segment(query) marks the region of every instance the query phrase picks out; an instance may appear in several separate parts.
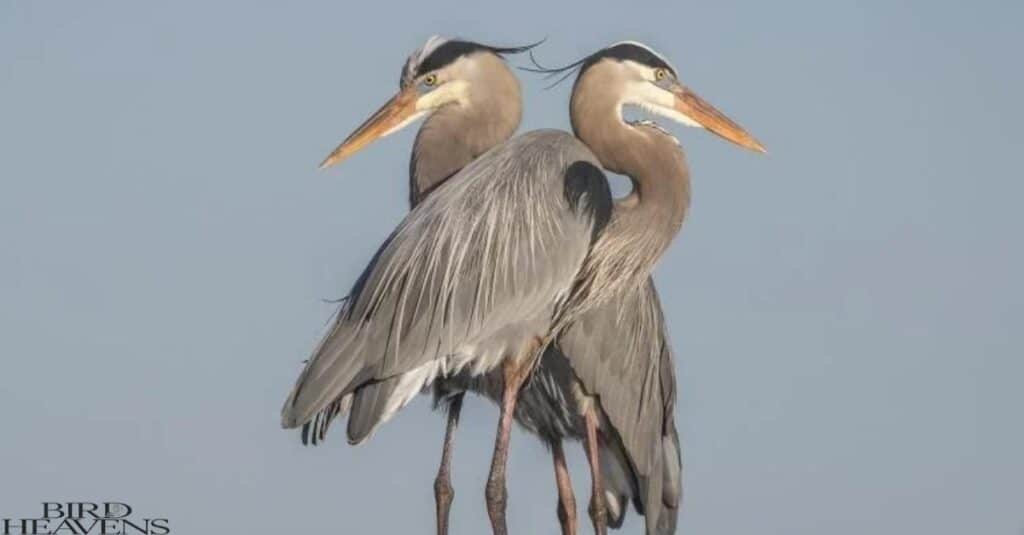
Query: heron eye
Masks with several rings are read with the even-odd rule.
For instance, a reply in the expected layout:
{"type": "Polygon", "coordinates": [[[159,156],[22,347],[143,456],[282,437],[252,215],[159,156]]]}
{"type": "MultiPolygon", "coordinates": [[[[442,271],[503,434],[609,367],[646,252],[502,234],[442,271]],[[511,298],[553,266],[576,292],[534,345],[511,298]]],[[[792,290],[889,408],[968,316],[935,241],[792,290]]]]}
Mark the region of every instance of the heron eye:
{"type": "Polygon", "coordinates": [[[662,68],[660,68],[655,71],[655,79],[658,80],[662,80],[666,78],[667,78],[668,74],[666,70],[662,68]]]}
{"type": "Polygon", "coordinates": [[[423,83],[428,86],[433,86],[437,84],[438,79],[436,74],[429,74],[423,79],[423,83]]]}

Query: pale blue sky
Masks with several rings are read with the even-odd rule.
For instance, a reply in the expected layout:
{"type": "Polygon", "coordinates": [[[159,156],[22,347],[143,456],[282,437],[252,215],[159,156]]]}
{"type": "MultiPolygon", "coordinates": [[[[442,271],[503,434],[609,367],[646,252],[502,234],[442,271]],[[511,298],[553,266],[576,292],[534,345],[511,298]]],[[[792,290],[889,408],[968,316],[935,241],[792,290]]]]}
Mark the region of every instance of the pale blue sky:
{"type": "MultiPolygon", "coordinates": [[[[340,139],[394,91],[405,56],[433,32],[507,45],[549,38],[537,56],[550,64],[566,62],[619,39],[642,39],[669,57],[689,85],[743,124],[770,148],[768,158],[742,152],[705,133],[673,127],[689,154],[694,182],[693,207],[683,232],[656,270],[677,352],[686,493],[681,533],[1019,535],[1024,528],[1024,315],[1021,152],[1024,146],[1023,2],[934,1],[503,2],[342,3],[57,1],[5,0],[0,5],[0,395],[4,432],[0,444],[0,516],[35,516],[42,500],[122,500],[153,516],[168,516],[174,533],[428,533],[433,525],[432,487],[443,422],[419,399],[365,445],[353,449],[335,432],[323,448],[306,449],[277,426],[280,404],[333,307],[321,300],[340,296],[405,210],[410,130],[383,141],[336,169],[318,173],[315,166],[340,139]]],[[[469,401],[457,445],[453,534],[482,533],[486,525],[482,494],[497,413],[490,403],[469,401]]],[[[556,533],[554,481],[546,452],[527,435],[515,434],[510,469],[510,524],[514,533],[556,533]]],[[[546,92],[538,79],[524,75],[527,101],[523,129],[566,126],[567,84],[546,92]]],[[[580,448],[573,444],[571,462],[581,504],[589,493],[580,448]]]]}

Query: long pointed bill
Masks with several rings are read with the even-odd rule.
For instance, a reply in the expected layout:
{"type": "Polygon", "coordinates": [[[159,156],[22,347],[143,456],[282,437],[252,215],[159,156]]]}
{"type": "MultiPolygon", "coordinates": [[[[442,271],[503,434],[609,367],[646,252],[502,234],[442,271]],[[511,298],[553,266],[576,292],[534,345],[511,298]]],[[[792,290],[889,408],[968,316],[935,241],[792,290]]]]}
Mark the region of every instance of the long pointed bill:
{"type": "Polygon", "coordinates": [[[417,118],[423,113],[415,109],[418,95],[414,88],[409,88],[398,93],[387,102],[344,140],[320,165],[321,169],[337,164],[365,147],[374,141],[402,128],[417,118]]]}
{"type": "Polygon", "coordinates": [[[698,123],[703,127],[726,140],[745,148],[762,153],[767,153],[764,146],[738,125],[685,86],[679,85],[671,89],[675,98],[674,109],[678,112],[698,123]]]}

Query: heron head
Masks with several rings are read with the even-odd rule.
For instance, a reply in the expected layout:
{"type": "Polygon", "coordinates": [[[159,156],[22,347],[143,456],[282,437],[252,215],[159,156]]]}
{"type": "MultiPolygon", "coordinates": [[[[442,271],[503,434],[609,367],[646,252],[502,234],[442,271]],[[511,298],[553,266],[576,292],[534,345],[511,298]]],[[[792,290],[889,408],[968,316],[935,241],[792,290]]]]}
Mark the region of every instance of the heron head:
{"type": "Polygon", "coordinates": [[[723,138],[742,147],[759,152],[766,152],[765,148],[741,127],[680,82],[677,71],[664,57],[645,45],[635,42],[627,41],[614,44],[579,61],[579,72],[573,94],[574,101],[586,98],[586,93],[603,92],[618,105],[616,112],[621,115],[621,108],[625,105],[633,105],[651,113],[662,116],[688,126],[706,129],[723,138]]]}
{"type": "Polygon", "coordinates": [[[520,100],[518,81],[502,59],[502,55],[517,53],[531,49],[540,43],[519,47],[495,47],[464,40],[456,40],[433,36],[410,56],[402,68],[398,92],[345,139],[319,166],[324,168],[338,163],[375,141],[399,130],[443,107],[450,106],[471,106],[474,89],[485,85],[490,91],[497,87],[513,88],[512,99],[520,100]]]}

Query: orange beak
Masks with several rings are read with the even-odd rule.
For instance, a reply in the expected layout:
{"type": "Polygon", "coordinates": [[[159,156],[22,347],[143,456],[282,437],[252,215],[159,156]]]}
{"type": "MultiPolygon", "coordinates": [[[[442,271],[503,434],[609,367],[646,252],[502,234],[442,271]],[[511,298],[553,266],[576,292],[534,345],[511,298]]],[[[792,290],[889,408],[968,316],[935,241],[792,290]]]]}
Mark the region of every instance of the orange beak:
{"type": "Polygon", "coordinates": [[[685,86],[677,84],[671,90],[675,98],[675,110],[691,119],[713,133],[732,143],[751,150],[763,153],[767,153],[764,146],[737,124],[685,86]]]}
{"type": "Polygon", "coordinates": [[[414,88],[409,88],[400,92],[389,100],[354,131],[319,165],[321,169],[337,164],[364,148],[373,142],[401,128],[419,116],[416,106],[418,95],[414,88]]]}

